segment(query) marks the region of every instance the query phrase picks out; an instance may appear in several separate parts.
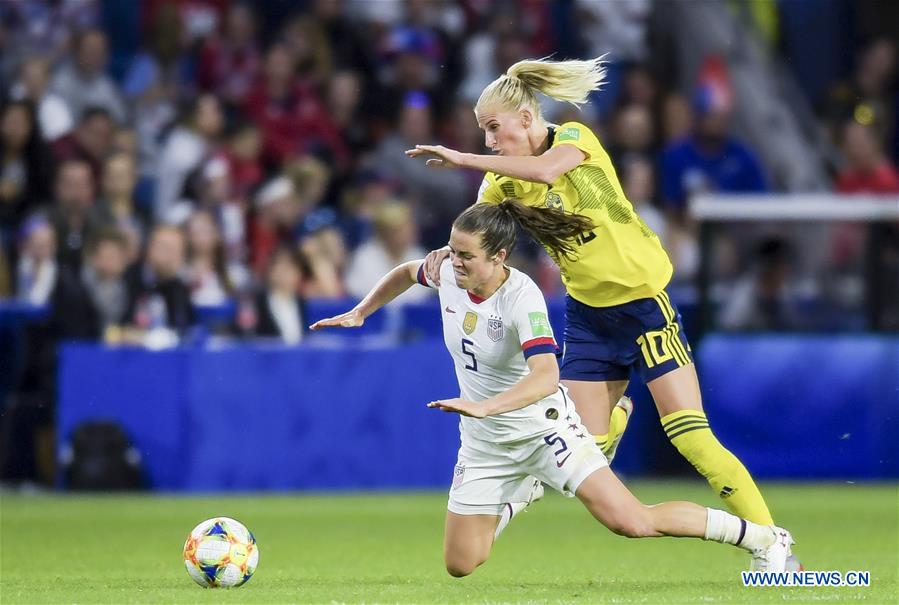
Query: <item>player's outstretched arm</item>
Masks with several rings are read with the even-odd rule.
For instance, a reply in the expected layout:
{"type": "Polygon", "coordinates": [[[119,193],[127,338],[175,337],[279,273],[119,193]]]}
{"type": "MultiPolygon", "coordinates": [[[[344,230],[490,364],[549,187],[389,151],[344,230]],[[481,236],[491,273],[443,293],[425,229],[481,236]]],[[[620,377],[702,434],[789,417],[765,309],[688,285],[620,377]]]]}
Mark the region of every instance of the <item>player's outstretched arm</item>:
{"type": "Polygon", "coordinates": [[[537,402],[554,393],[559,387],[559,371],[555,353],[533,354],[527,361],[531,372],[515,385],[501,394],[478,403],[458,398],[430,402],[428,407],[478,418],[500,414],[522,408],[537,402]]]}
{"type": "Polygon", "coordinates": [[[378,282],[359,304],[349,311],[340,315],[320,320],[310,326],[311,331],[327,327],[358,327],[364,324],[365,319],[379,309],[390,302],[417,282],[417,270],[422,265],[423,259],[404,263],[396,267],[383,277],[378,282]]]}
{"type": "Polygon", "coordinates": [[[459,167],[489,172],[522,180],[547,184],[551,184],[563,174],[578,166],[586,157],[583,151],[570,144],[561,144],[548,150],[539,156],[505,156],[464,153],[439,145],[418,145],[404,153],[410,158],[433,156],[426,160],[426,166],[433,167],[454,168],[459,167]]]}

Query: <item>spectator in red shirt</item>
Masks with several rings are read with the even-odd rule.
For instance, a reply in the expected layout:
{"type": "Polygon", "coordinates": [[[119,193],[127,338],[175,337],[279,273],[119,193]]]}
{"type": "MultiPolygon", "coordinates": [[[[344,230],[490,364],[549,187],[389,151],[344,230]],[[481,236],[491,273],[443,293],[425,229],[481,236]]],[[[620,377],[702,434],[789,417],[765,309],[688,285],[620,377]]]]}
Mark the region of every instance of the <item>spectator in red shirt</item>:
{"type": "Polygon", "coordinates": [[[350,158],[349,151],[315,90],[310,85],[299,82],[296,77],[296,66],[290,50],[282,44],[276,44],[268,50],[265,60],[263,80],[249,96],[245,108],[248,115],[259,124],[263,134],[263,156],[268,163],[278,166],[289,157],[306,153],[314,153],[333,161],[340,167],[345,166],[350,158]]]}
{"type": "Polygon", "coordinates": [[[849,120],[844,125],[842,135],[842,148],[847,164],[837,177],[837,191],[844,193],[871,193],[876,194],[899,193],[899,173],[885,155],[877,134],[871,125],[864,125],[854,120],[849,120]]]}
{"type": "Polygon", "coordinates": [[[200,87],[204,90],[217,92],[225,102],[236,104],[242,103],[257,79],[261,65],[261,56],[255,39],[256,19],[252,9],[248,4],[238,3],[230,7],[227,14],[224,35],[210,39],[204,46],[200,54],[197,76],[200,87]]]}
{"type": "Polygon", "coordinates": [[[103,165],[112,148],[113,135],[115,127],[111,114],[105,109],[98,107],[90,107],[82,114],[76,127],[72,132],[56,141],[52,147],[53,154],[57,162],[61,163],[70,160],[77,160],[87,162],[90,166],[95,190],[99,188],[102,179],[103,165]]]}
{"type": "MultiPolygon", "coordinates": [[[[877,133],[871,125],[864,125],[851,119],[844,123],[842,134],[842,148],[846,161],[846,165],[837,177],[836,189],[841,193],[854,194],[892,194],[899,193],[899,174],[896,169],[885,156],[882,145],[877,133]]],[[[833,259],[839,269],[861,260],[867,229],[858,224],[843,224],[838,226],[834,234],[833,259]]]]}
{"type": "Polygon", "coordinates": [[[229,128],[226,145],[223,151],[223,156],[227,163],[230,172],[232,192],[233,196],[243,202],[249,201],[250,195],[261,183],[264,173],[260,158],[262,146],[261,134],[259,128],[254,124],[248,121],[240,121],[235,123],[229,128]]]}

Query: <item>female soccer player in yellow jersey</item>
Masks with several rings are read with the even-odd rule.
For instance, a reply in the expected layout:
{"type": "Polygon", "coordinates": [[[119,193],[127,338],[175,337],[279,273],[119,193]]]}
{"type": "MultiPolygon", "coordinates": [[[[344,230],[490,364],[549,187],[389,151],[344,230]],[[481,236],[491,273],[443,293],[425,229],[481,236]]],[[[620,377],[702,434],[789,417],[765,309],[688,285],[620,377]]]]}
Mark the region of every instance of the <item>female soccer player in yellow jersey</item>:
{"type": "MultiPolygon", "coordinates": [[[[697,376],[678,311],[665,291],[674,269],[658,238],[638,216],[624,194],[609,157],[593,132],[581,122],[568,122],[558,126],[547,123],[541,114],[537,93],[576,105],[586,102],[589,93],[599,88],[605,75],[600,59],[582,61],[527,60],[516,63],[484,89],[474,109],[477,121],[494,156],[470,154],[435,145],[419,145],[405,153],[411,157],[429,156],[427,166],[472,169],[486,171],[477,202],[497,204],[505,198],[517,198],[527,205],[580,214],[591,219],[596,227],[577,237],[578,249],[573,259],[548,251],[558,264],[567,291],[564,348],[561,377],[576,403],[578,412],[599,445],[610,454],[626,424],[628,410],[611,406],[623,396],[632,369],[648,385],[667,435],[675,447],[699,471],[736,515],[764,525],[774,524],[766,503],[746,468],[713,434],[704,413],[697,376]]],[[[425,269],[432,280],[439,281],[439,265],[449,253],[446,248],[430,253],[425,269]]]]}

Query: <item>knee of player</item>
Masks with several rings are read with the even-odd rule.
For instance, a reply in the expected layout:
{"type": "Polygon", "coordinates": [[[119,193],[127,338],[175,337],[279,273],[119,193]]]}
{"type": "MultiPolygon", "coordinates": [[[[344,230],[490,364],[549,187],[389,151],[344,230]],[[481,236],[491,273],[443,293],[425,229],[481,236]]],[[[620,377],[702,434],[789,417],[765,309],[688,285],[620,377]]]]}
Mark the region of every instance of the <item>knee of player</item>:
{"type": "Polygon", "coordinates": [[[449,575],[456,578],[464,577],[471,574],[477,568],[477,564],[472,564],[472,562],[456,561],[446,561],[445,566],[449,575]]]}

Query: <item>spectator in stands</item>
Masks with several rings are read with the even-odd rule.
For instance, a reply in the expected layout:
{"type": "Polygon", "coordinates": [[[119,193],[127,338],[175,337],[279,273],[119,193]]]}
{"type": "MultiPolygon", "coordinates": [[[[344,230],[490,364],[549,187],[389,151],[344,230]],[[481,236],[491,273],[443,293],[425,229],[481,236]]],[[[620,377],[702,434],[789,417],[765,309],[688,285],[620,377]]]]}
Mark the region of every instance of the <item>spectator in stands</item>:
{"type": "Polygon", "coordinates": [[[157,164],[154,212],[157,219],[168,220],[171,214],[176,211],[176,205],[183,196],[186,181],[190,173],[198,168],[204,160],[213,152],[224,125],[224,117],[219,99],[214,94],[201,94],[191,104],[180,123],[168,136],[163,144],[157,164]]]}
{"type": "Polygon", "coordinates": [[[185,271],[185,251],[186,245],[184,233],[179,227],[163,224],[155,227],[149,238],[145,262],[129,271],[128,277],[134,303],[128,313],[130,319],[140,330],[152,330],[162,326],[180,333],[184,333],[193,322],[193,311],[190,299],[190,292],[183,279],[185,271]]]}
{"type": "Polygon", "coordinates": [[[646,225],[664,241],[668,231],[665,215],[656,207],[656,177],[654,164],[651,159],[641,155],[630,155],[620,163],[621,171],[621,182],[626,197],[632,204],[635,210],[646,225]]]}
{"type": "Polygon", "coordinates": [[[251,265],[258,276],[262,275],[271,255],[279,246],[295,246],[295,231],[306,210],[301,204],[292,180],[283,174],[270,180],[261,187],[254,200],[254,215],[250,229],[250,251],[251,265]]]}
{"type": "MultiPolygon", "coordinates": [[[[178,116],[177,100],[191,98],[195,95],[192,59],[187,52],[182,20],[175,5],[167,3],[160,6],[158,10],[150,12],[144,51],[138,53],[132,60],[122,85],[123,91],[133,109],[131,122],[137,137],[139,172],[146,188],[156,175],[158,158],[164,132],[178,116]]],[[[145,197],[150,200],[149,192],[145,197]]]]}
{"type": "Polygon", "coordinates": [[[106,34],[98,29],[88,29],[76,35],[72,61],[66,63],[58,69],[52,80],[51,89],[65,101],[73,115],[79,116],[89,107],[103,107],[118,122],[123,123],[128,116],[119,91],[115,83],[105,72],[108,56],[108,44],[106,34]]]}
{"type": "Polygon", "coordinates": [[[503,68],[525,58],[529,51],[528,45],[529,37],[523,26],[521,16],[512,5],[500,5],[490,17],[488,28],[467,38],[463,52],[466,71],[465,77],[458,90],[458,98],[473,107],[483,90],[503,68]]]}
{"type": "Polygon", "coordinates": [[[0,109],[0,228],[11,241],[13,232],[27,213],[37,206],[48,201],[52,169],[51,157],[41,135],[32,104],[28,101],[10,101],[0,109]]]}
{"type": "MultiPolygon", "coordinates": [[[[457,103],[448,119],[444,123],[444,127],[440,137],[447,142],[447,146],[465,153],[483,153],[485,148],[483,132],[471,118],[472,112],[472,105],[463,101],[457,103]]],[[[483,175],[475,171],[462,171],[462,175],[467,184],[467,198],[473,200],[477,198],[477,193],[483,181],[483,175]]]]}
{"type": "Polygon", "coordinates": [[[394,27],[386,36],[380,49],[380,64],[377,81],[367,99],[369,105],[366,109],[379,135],[395,123],[399,109],[408,95],[414,92],[420,94],[436,114],[443,115],[447,108],[445,104],[449,99],[449,93],[441,87],[439,66],[444,52],[439,38],[428,28],[419,29],[403,25],[394,27]]]}
{"type": "Polygon", "coordinates": [[[82,160],[66,160],[59,166],[55,181],[55,203],[50,210],[49,216],[55,230],[58,244],[58,260],[61,266],[76,272],[80,270],[84,245],[90,238],[100,224],[97,218],[90,213],[95,201],[95,191],[90,165],[82,160]]]}
{"type": "Polygon", "coordinates": [[[244,331],[260,337],[276,337],[286,344],[293,345],[301,341],[306,330],[304,301],[300,294],[303,288],[307,270],[300,254],[291,248],[279,248],[272,256],[266,272],[265,287],[255,298],[253,309],[244,326],[244,331]]]}
{"type": "Polygon", "coordinates": [[[36,214],[24,222],[21,229],[22,250],[19,256],[16,279],[16,292],[18,300],[34,305],[42,305],[47,303],[56,284],[59,271],[57,260],[57,243],[55,231],[44,215],[36,214]]]}
{"type": "Polygon", "coordinates": [[[305,235],[300,242],[300,251],[306,260],[309,271],[304,286],[304,296],[308,298],[343,298],[346,294],[343,278],[348,259],[348,255],[342,234],[334,223],[321,225],[305,235]]]}
{"type": "MultiPolygon", "coordinates": [[[[346,276],[347,292],[360,299],[372,289],[379,279],[394,267],[409,261],[424,258],[427,252],[417,243],[417,231],[412,212],[409,206],[403,202],[396,201],[383,204],[374,211],[374,237],[357,248],[352,256],[346,276]]],[[[425,289],[409,289],[395,300],[396,304],[403,304],[428,298],[431,293],[425,289]]]]}
{"type": "Polygon", "coordinates": [[[672,146],[689,137],[693,129],[693,118],[689,103],[681,94],[671,93],[665,97],[662,108],[662,138],[665,145],[672,146]]]}
{"type": "Polygon", "coordinates": [[[100,198],[97,203],[91,210],[91,214],[96,222],[117,226],[121,229],[133,229],[138,234],[140,243],[144,240],[152,223],[152,218],[147,208],[139,205],[135,202],[134,195],[137,182],[137,170],[134,156],[124,152],[118,152],[109,156],[104,163],[100,198]]]}
{"type": "Polygon", "coordinates": [[[207,210],[197,210],[191,215],[186,224],[187,238],[187,281],[191,294],[191,300],[194,306],[218,306],[226,303],[234,296],[238,287],[246,284],[248,277],[246,270],[236,262],[228,262],[220,229],[212,213],[207,210]]]}
{"type": "Polygon", "coordinates": [[[197,80],[202,90],[216,92],[225,102],[236,106],[241,103],[254,85],[260,71],[262,61],[256,38],[256,18],[251,3],[239,2],[230,6],[225,17],[224,31],[222,35],[209,38],[200,53],[197,69],[197,80]]]}
{"type": "MultiPolygon", "coordinates": [[[[845,121],[842,132],[841,144],[845,165],[837,175],[836,182],[837,191],[848,194],[865,194],[886,195],[899,193],[899,172],[886,156],[874,125],[863,125],[853,119],[845,121]]],[[[836,268],[844,268],[861,259],[869,229],[861,224],[846,223],[835,226],[833,237],[833,261],[836,268]]]]}
{"type": "Polygon", "coordinates": [[[753,265],[731,290],[719,317],[719,325],[724,328],[734,330],[760,330],[769,331],[792,330],[801,327],[800,320],[801,315],[795,305],[794,296],[791,290],[793,252],[789,243],[781,239],[770,238],[763,241],[757,249],[753,265]]]}
{"type": "Polygon", "coordinates": [[[350,70],[342,70],[334,73],[327,85],[327,104],[331,118],[338,129],[344,141],[357,153],[368,148],[372,145],[370,128],[367,117],[362,111],[364,82],[358,72],[350,70]]]}
{"type": "Polygon", "coordinates": [[[340,166],[346,166],[350,156],[338,129],[330,118],[314,87],[298,79],[294,55],[286,44],[275,44],[267,52],[264,65],[264,77],[246,100],[245,111],[260,127],[263,133],[264,157],[270,166],[279,166],[287,159],[295,155],[313,152],[327,158],[340,166]]]}
{"type": "Polygon", "coordinates": [[[897,137],[899,126],[896,114],[899,103],[896,87],[897,67],[897,49],[894,41],[884,37],[873,40],[860,50],[857,65],[850,81],[837,84],[832,91],[827,116],[831,127],[833,140],[838,144],[841,138],[846,121],[851,118],[863,124],[874,126],[884,143],[884,148],[899,152],[899,141],[897,137]]]}
{"type": "Polygon", "coordinates": [[[192,207],[207,211],[214,219],[223,250],[224,257],[227,262],[242,261],[246,253],[246,209],[243,200],[234,195],[231,175],[227,161],[222,154],[218,154],[205,163],[196,179],[198,184],[196,204],[192,207]]]}
{"type": "Polygon", "coordinates": [[[231,185],[232,196],[243,204],[247,204],[251,200],[251,195],[261,183],[264,175],[263,167],[260,160],[262,148],[261,132],[254,123],[244,120],[236,121],[230,128],[227,139],[227,144],[222,154],[227,163],[231,185]]]}
{"type": "Polygon", "coordinates": [[[716,86],[702,85],[695,91],[693,102],[696,124],[692,133],[686,140],[673,143],[663,152],[661,181],[664,203],[672,219],[681,224],[685,221],[687,203],[690,196],[703,192],[744,193],[767,191],[767,184],[759,161],[753,150],[729,134],[729,124],[732,111],[731,95],[723,94],[716,86]]]}
{"type": "Polygon", "coordinates": [[[71,112],[65,101],[58,95],[49,90],[50,64],[44,57],[34,56],[25,60],[20,68],[20,76],[18,82],[12,87],[11,96],[16,99],[28,100],[36,106],[41,135],[47,141],[53,141],[67,134],[73,128],[74,120],[71,112]]]}
{"type": "Polygon", "coordinates": [[[112,150],[113,138],[116,127],[109,112],[105,109],[100,107],[87,107],[81,115],[75,129],[69,134],[56,141],[53,145],[53,153],[57,162],[62,162],[68,160],[78,160],[86,162],[90,165],[94,182],[95,189],[99,189],[102,178],[103,164],[112,150]]]}
{"type": "Polygon", "coordinates": [[[614,144],[610,147],[609,152],[615,162],[624,161],[631,156],[639,156],[645,158],[656,156],[655,139],[655,128],[652,115],[649,107],[639,104],[630,104],[619,109],[614,118],[613,138],[614,144]]]}
{"type": "MultiPolygon", "coordinates": [[[[188,55],[188,45],[184,32],[183,23],[176,6],[167,2],[151,15],[146,15],[148,20],[140,49],[132,58],[121,84],[123,94],[130,103],[139,100],[151,92],[160,94],[170,101],[175,101],[177,93],[195,95],[194,58],[188,55]]],[[[135,111],[132,118],[139,119],[139,114],[135,111]]]]}
{"type": "Polygon", "coordinates": [[[351,183],[345,188],[341,203],[341,214],[340,225],[344,235],[345,242],[350,249],[354,249],[370,238],[373,232],[373,216],[376,209],[383,203],[393,199],[396,195],[399,183],[373,168],[364,168],[356,173],[351,183]]]}
{"type": "MultiPolygon", "coordinates": [[[[623,91],[625,65],[645,61],[649,54],[647,39],[648,24],[652,13],[652,3],[648,0],[631,0],[627,2],[597,2],[589,0],[575,0],[576,16],[580,33],[587,46],[586,55],[594,57],[601,56],[607,53],[609,62],[607,74],[608,86],[594,101],[600,103],[602,108],[608,108],[614,105],[623,91]]],[[[628,102],[637,102],[634,98],[628,102]]]]}
{"type": "Polygon", "coordinates": [[[446,238],[446,227],[458,212],[473,201],[467,196],[469,189],[464,176],[458,171],[435,171],[420,163],[405,163],[405,151],[424,141],[435,141],[432,110],[426,95],[417,92],[408,94],[401,109],[396,132],[384,138],[380,143],[375,153],[375,167],[387,175],[405,184],[416,202],[422,202],[422,211],[418,218],[423,231],[424,239],[429,245],[444,245],[446,238]]]}
{"type": "Polygon", "coordinates": [[[131,294],[125,276],[127,264],[127,242],[123,234],[114,228],[107,227],[97,231],[86,247],[86,261],[79,272],[68,270],[62,271],[52,297],[51,333],[55,340],[73,339],[96,340],[116,340],[116,333],[127,321],[127,312],[132,307],[131,294]]]}
{"type": "Polygon", "coordinates": [[[302,15],[289,20],[282,33],[282,37],[285,47],[291,55],[292,61],[296,68],[297,81],[303,86],[318,91],[325,90],[332,74],[332,51],[325,33],[319,28],[317,20],[310,16],[302,15]]]}
{"type": "Polygon", "coordinates": [[[851,119],[845,122],[842,131],[842,149],[846,164],[837,176],[836,189],[842,193],[869,193],[878,194],[899,193],[899,172],[885,155],[882,143],[873,125],[865,125],[851,119]]]}

